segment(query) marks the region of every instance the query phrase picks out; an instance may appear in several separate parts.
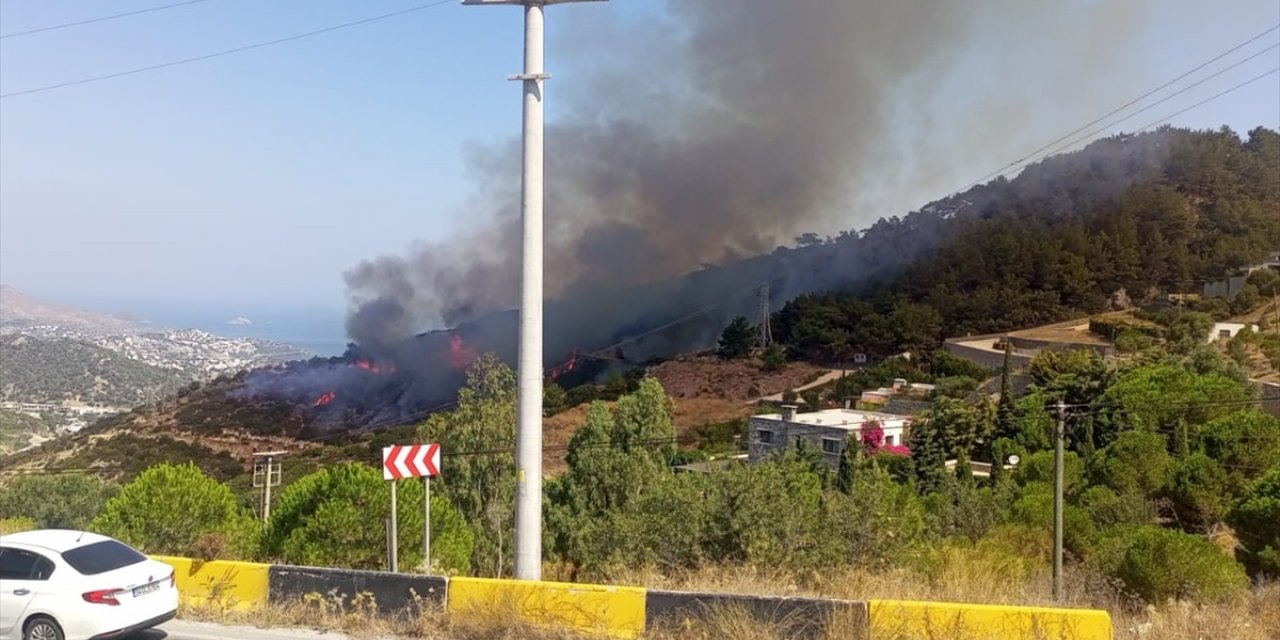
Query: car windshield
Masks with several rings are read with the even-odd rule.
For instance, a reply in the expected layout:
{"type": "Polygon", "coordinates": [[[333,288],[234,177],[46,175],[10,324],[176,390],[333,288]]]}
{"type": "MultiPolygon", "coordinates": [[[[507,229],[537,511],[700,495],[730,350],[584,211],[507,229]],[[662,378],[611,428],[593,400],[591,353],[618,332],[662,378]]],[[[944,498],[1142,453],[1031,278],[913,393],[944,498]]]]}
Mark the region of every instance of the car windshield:
{"type": "Polygon", "coordinates": [[[105,540],[67,551],[62,553],[62,557],[70,566],[83,575],[96,575],[145,561],[146,557],[130,547],[113,540],[105,540]]]}

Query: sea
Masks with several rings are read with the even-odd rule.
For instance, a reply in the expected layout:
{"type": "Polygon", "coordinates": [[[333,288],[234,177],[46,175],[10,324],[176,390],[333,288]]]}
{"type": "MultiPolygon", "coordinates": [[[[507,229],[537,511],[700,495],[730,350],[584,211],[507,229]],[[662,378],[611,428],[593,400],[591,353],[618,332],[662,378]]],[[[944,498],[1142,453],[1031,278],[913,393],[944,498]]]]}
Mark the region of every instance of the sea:
{"type": "Polygon", "coordinates": [[[225,309],[206,310],[172,307],[153,307],[135,312],[136,316],[159,329],[196,329],[220,336],[259,339],[291,345],[322,357],[339,356],[346,350],[348,342],[344,329],[344,313],[335,310],[225,309]]]}

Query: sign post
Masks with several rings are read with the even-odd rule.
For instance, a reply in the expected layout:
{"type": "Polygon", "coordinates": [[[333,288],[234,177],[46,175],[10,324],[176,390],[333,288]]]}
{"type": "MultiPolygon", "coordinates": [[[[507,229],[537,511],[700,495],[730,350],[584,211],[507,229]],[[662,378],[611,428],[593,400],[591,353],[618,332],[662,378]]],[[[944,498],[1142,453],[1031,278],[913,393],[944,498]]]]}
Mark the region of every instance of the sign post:
{"type": "Polygon", "coordinates": [[[397,553],[396,508],[396,480],[419,477],[423,479],[424,497],[424,529],[423,534],[424,556],[424,569],[429,572],[430,568],[430,478],[440,474],[440,445],[436,443],[422,445],[395,445],[383,448],[383,471],[385,480],[391,481],[391,530],[389,534],[389,554],[392,573],[398,571],[397,553]]]}

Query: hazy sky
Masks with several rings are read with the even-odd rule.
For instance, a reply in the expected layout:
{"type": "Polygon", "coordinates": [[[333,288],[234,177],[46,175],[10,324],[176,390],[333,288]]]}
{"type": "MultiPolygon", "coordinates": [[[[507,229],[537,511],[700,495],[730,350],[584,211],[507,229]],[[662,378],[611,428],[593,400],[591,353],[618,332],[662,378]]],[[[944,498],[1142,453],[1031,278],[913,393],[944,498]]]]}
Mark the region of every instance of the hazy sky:
{"type": "MultiPolygon", "coordinates": [[[[522,11],[513,7],[463,7],[453,3],[396,18],[248,52],[126,77],[0,100],[0,280],[33,294],[93,305],[203,304],[229,309],[343,309],[343,272],[365,258],[399,251],[415,239],[440,240],[469,225],[464,205],[476,190],[465,161],[469,148],[504,142],[519,132],[520,86],[504,79],[521,68],[522,11]]],[[[423,4],[426,0],[209,0],[189,6],[0,41],[0,94],[215,52],[423,4]]],[[[993,135],[989,155],[1010,161],[1105,112],[1280,22],[1280,4],[1272,0],[1170,0],[1150,18],[1148,30],[1134,34],[1130,60],[1097,68],[1098,86],[1071,86],[1077,108],[1024,95],[1037,116],[1014,122],[964,122],[948,119],[947,102],[973,99],[971,86],[960,78],[942,84],[927,116],[933,131],[1016,126],[1009,136],[993,135]]],[[[572,92],[581,57],[610,42],[593,35],[596,24],[619,26],[664,12],[659,0],[616,0],[551,8],[548,13],[549,120],[558,119],[557,94],[572,92]]],[[[866,225],[877,215],[905,212],[998,168],[1002,164],[932,167],[928,140],[944,145],[949,136],[929,134],[920,145],[895,154],[922,171],[942,171],[939,189],[885,193],[877,210],[834,220],[825,232],[866,225]]],[[[1279,74],[1172,120],[1173,124],[1197,127],[1280,127],[1279,74]]],[[[0,4],[0,34],[166,4],[165,0],[6,0],[0,4]]],[[[1280,50],[1274,50],[1118,127],[1129,131],[1279,65],[1280,50]]],[[[1038,41],[1055,37],[1050,24],[1042,31],[981,40],[964,53],[972,66],[1007,56],[1034,56],[1038,41]]],[[[654,57],[617,70],[636,82],[662,72],[654,57]]],[[[1275,31],[1247,51],[1254,52],[1280,41],[1275,31]]],[[[1012,76],[987,82],[1019,84],[1012,76]]]]}

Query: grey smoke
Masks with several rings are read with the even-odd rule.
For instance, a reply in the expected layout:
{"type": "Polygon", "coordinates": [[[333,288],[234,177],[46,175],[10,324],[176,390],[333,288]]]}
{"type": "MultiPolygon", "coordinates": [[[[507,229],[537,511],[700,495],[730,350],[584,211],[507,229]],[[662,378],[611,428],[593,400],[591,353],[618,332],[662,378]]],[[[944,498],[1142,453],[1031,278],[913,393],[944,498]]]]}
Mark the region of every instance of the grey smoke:
{"type": "MultiPolygon", "coordinates": [[[[1054,132],[1125,94],[1105,91],[1133,78],[1123,50],[1148,14],[1149,2],[1108,3],[944,2],[929,0],[671,0],[661,18],[618,19],[608,4],[573,13],[570,40],[585,51],[550,49],[549,100],[568,106],[547,129],[547,294],[549,298],[620,289],[767,252],[800,232],[864,223],[922,195],[936,196],[1042,142],[1045,123],[1056,123],[1054,132]],[[996,55],[966,54],[982,47],[996,55]]],[[[374,350],[391,346],[420,329],[461,324],[517,304],[519,274],[519,147],[514,142],[472,152],[467,160],[482,194],[467,219],[483,220],[446,243],[418,243],[402,255],[380,257],[357,266],[346,275],[352,306],[347,329],[353,340],[374,350]]],[[[813,288],[793,281],[787,293],[813,288]]]]}

